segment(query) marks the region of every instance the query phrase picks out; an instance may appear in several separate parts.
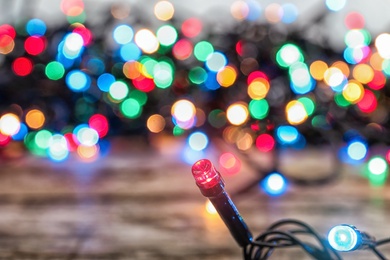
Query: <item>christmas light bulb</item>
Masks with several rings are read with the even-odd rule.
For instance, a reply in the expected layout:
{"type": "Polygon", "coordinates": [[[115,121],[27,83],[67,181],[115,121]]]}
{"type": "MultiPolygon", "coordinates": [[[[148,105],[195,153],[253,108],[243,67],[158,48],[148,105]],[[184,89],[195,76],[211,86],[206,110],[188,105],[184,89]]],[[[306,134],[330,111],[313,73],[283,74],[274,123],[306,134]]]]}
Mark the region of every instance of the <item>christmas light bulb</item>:
{"type": "Polygon", "coordinates": [[[365,233],[360,231],[354,226],[345,224],[341,224],[334,227],[329,231],[328,236],[328,242],[335,250],[340,251],[351,251],[371,246],[375,244],[375,240],[371,237],[365,233]]]}
{"type": "Polygon", "coordinates": [[[358,243],[358,234],[356,231],[356,229],[351,226],[347,225],[339,225],[334,227],[329,231],[328,238],[329,243],[335,250],[340,251],[349,251],[354,250],[358,243]]]}
{"type": "Polygon", "coordinates": [[[200,188],[208,189],[213,187],[219,184],[223,184],[223,182],[220,176],[220,175],[215,169],[213,165],[209,160],[205,159],[201,159],[193,164],[192,169],[192,173],[196,183],[200,188]]]}
{"type": "Polygon", "coordinates": [[[244,247],[251,243],[252,239],[252,235],[243,220],[234,204],[224,189],[224,182],[221,176],[210,161],[206,159],[201,159],[193,164],[192,169],[192,173],[196,183],[203,195],[208,198],[236,241],[240,246],[244,247]]]}

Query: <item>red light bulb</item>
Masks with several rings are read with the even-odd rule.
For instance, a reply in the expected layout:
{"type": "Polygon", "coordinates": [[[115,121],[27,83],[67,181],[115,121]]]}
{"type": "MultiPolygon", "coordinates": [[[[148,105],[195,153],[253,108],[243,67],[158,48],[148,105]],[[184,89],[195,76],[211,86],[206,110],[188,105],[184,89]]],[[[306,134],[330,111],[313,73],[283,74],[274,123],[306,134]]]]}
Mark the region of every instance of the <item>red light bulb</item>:
{"type": "Polygon", "coordinates": [[[216,170],[211,162],[207,159],[201,159],[193,164],[192,169],[192,173],[196,183],[200,188],[205,189],[213,188],[215,186],[221,183],[223,184],[223,182],[220,175],[216,170]]]}
{"type": "Polygon", "coordinates": [[[192,173],[196,183],[203,195],[208,198],[230,231],[235,240],[240,246],[245,247],[252,242],[252,235],[239,213],[233,202],[225,191],[224,186],[224,181],[219,173],[208,159],[201,159],[193,164],[192,169],[192,173]]]}

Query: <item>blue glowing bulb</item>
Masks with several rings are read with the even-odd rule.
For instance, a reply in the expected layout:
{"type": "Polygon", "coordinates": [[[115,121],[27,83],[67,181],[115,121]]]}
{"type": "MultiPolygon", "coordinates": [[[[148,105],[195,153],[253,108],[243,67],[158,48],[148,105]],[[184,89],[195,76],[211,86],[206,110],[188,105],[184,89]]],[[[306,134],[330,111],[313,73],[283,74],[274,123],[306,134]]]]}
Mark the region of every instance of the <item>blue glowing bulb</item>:
{"type": "Polygon", "coordinates": [[[263,189],[267,194],[275,196],[283,194],[286,191],[287,187],[287,181],[280,173],[274,172],[270,174],[262,181],[261,185],[263,189]]]}
{"type": "Polygon", "coordinates": [[[349,225],[343,224],[342,225],[338,225],[332,228],[329,233],[328,236],[328,241],[329,243],[335,250],[340,251],[351,251],[356,249],[359,247],[360,235],[359,231],[354,227],[349,225]]]}

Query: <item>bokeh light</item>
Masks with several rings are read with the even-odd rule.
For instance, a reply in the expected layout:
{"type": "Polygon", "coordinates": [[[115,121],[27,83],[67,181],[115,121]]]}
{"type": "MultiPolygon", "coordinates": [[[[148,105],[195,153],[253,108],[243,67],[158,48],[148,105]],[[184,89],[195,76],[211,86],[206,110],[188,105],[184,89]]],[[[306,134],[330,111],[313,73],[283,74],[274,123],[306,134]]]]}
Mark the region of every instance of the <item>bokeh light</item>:
{"type": "Polygon", "coordinates": [[[169,46],[173,45],[176,41],[178,37],[177,31],[176,30],[173,26],[169,25],[163,25],[157,30],[156,35],[157,38],[160,44],[164,46],[169,46]]]}
{"type": "Polygon", "coordinates": [[[181,28],[183,35],[189,38],[193,38],[197,36],[201,33],[203,26],[202,21],[196,18],[190,18],[183,21],[181,28]]]}
{"type": "Polygon", "coordinates": [[[345,0],[325,0],[326,6],[329,10],[337,12],[338,11],[342,10],[345,6],[347,1],[345,0]]]}
{"type": "Polygon", "coordinates": [[[348,156],[352,159],[358,161],[362,160],[366,157],[367,153],[367,146],[364,142],[360,141],[353,141],[348,144],[347,149],[348,156]]]}
{"type": "Polygon", "coordinates": [[[301,102],[293,100],[288,103],[286,107],[286,113],[288,122],[293,125],[297,125],[303,123],[308,117],[308,115],[304,106],[301,102]]]}
{"type": "Polygon", "coordinates": [[[219,163],[223,172],[224,172],[231,175],[236,174],[240,171],[241,167],[241,162],[239,158],[237,158],[234,154],[228,152],[221,154],[221,156],[219,158],[219,163]]]}
{"type": "Polygon", "coordinates": [[[218,213],[214,206],[213,205],[210,200],[207,200],[205,204],[205,208],[207,213],[211,215],[215,215],[218,214],[218,213]]]}
{"type": "Polygon", "coordinates": [[[20,128],[20,121],[19,117],[14,114],[10,113],[9,113],[2,115],[0,118],[0,133],[4,135],[8,135],[9,136],[14,135],[18,133],[20,128]]]}
{"type": "Polygon", "coordinates": [[[126,44],[131,42],[133,38],[134,34],[133,28],[128,25],[122,24],[120,25],[118,25],[113,31],[113,37],[115,41],[119,44],[126,44]]]}
{"type": "Polygon", "coordinates": [[[99,146],[97,145],[87,146],[83,145],[79,145],[77,148],[77,153],[82,161],[89,162],[94,161],[98,158],[99,154],[99,146]]]}
{"type": "Polygon", "coordinates": [[[188,143],[191,148],[196,151],[201,151],[205,149],[208,145],[209,140],[208,139],[207,135],[205,133],[197,131],[197,132],[192,133],[188,138],[188,143]]]}
{"type": "Polygon", "coordinates": [[[300,49],[296,45],[288,43],[284,45],[280,48],[276,54],[276,60],[278,64],[282,67],[288,67],[292,65],[297,62],[303,62],[304,58],[302,53],[300,49]]]}
{"type": "Polygon", "coordinates": [[[275,146],[275,141],[274,137],[269,134],[261,134],[256,138],[255,143],[257,149],[262,152],[269,152],[273,150],[275,146]]]}
{"type": "Polygon", "coordinates": [[[171,19],[174,15],[175,10],[173,4],[169,1],[159,1],[155,4],[154,9],[154,14],[156,17],[158,19],[162,21],[167,21],[171,19]]]}
{"type": "Polygon", "coordinates": [[[159,47],[159,42],[157,38],[153,32],[151,30],[147,29],[142,29],[138,31],[137,31],[135,35],[135,42],[142,51],[148,54],[149,54],[153,53],[157,51],[159,47]]]}
{"type": "Polygon", "coordinates": [[[158,114],[153,114],[155,115],[151,115],[147,120],[147,127],[150,132],[155,133],[159,133],[165,129],[166,124],[165,120],[163,116],[158,114]]]}
{"type": "Polygon", "coordinates": [[[116,81],[110,85],[109,92],[110,96],[115,100],[118,101],[122,100],[127,97],[128,93],[129,93],[129,89],[126,83],[122,81],[116,81]]]}
{"type": "Polygon", "coordinates": [[[287,189],[287,182],[284,176],[277,172],[273,172],[266,176],[266,178],[261,181],[261,186],[262,188],[268,195],[275,196],[281,195],[285,193],[287,189]]]}
{"type": "Polygon", "coordinates": [[[248,108],[251,116],[256,119],[263,119],[267,117],[269,112],[269,105],[267,101],[268,100],[262,99],[260,100],[254,100],[250,101],[248,108]]]}
{"type": "Polygon", "coordinates": [[[235,82],[237,77],[237,72],[235,68],[231,66],[227,66],[217,72],[217,80],[219,84],[223,87],[228,87],[232,86],[235,82]]]}
{"type": "Polygon", "coordinates": [[[175,102],[172,106],[171,110],[171,114],[176,121],[177,125],[184,129],[188,129],[194,126],[195,122],[196,109],[194,105],[191,101],[184,99],[175,102]]]}
{"type": "Polygon", "coordinates": [[[283,126],[279,126],[276,130],[276,135],[278,138],[278,142],[280,142],[282,144],[293,144],[297,142],[299,138],[299,133],[296,127],[287,125],[281,125],[283,126]]]}
{"type": "Polygon", "coordinates": [[[51,136],[49,140],[48,155],[51,160],[56,161],[58,162],[63,161],[69,156],[69,152],[66,138],[62,135],[58,134],[54,134],[56,135],[51,136]]]}
{"type": "Polygon", "coordinates": [[[44,124],[46,119],[45,116],[42,111],[41,111],[37,109],[32,109],[28,111],[25,117],[25,121],[28,127],[32,128],[33,129],[37,129],[41,128],[44,124]]]}
{"type": "Polygon", "coordinates": [[[33,65],[32,61],[28,58],[24,57],[19,57],[14,60],[12,64],[12,68],[15,74],[19,76],[25,76],[29,75],[32,71],[33,69],[33,65]]]}
{"type": "Polygon", "coordinates": [[[105,115],[99,114],[94,114],[93,117],[92,115],[88,121],[88,123],[89,127],[95,130],[98,134],[99,138],[101,138],[107,135],[109,130],[109,124],[108,120],[105,115]]]}
{"type": "Polygon", "coordinates": [[[46,42],[45,38],[38,36],[30,36],[25,40],[24,47],[27,53],[31,55],[38,55],[42,53],[45,50],[46,46],[46,42]]]}
{"type": "Polygon", "coordinates": [[[390,57],[390,50],[388,47],[390,43],[390,34],[386,33],[381,33],[383,34],[378,35],[375,40],[375,46],[377,49],[380,56],[385,59],[389,59],[390,57]]]}
{"type": "Polygon", "coordinates": [[[90,86],[91,80],[89,76],[84,72],[80,70],[71,70],[66,76],[66,83],[69,89],[75,92],[82,92],[88,90],[90,86]]]}
{"type": "Polygon", "coordinates": [[[48,63],[45,68],[45,73],[48,78],[52,80],[57,80],[61,79],[64,75],[65,73],[65,69],[63,65],[59,62],[55,61],[51,61],[53,62],[48,63]]]}
{"type": "Polygon", "coordinates": [[[142,107],[138,101],[139,100],[137,100],[133,98],[127,98],[121,103],[120,108],[121,111],[124,116],[128,118],[136,118],[140,116],[142,112],[142,107]]]}
{"type": "Polygon", "coordinates": [[[247,120],[249,115],[249,112],[246,104],[242,103],[235,103],[231,105],[230,105],[227,110],[226,112],[226,116],[229,122],[234,125],[240,125],[244,124],[247,120]]]}
{"type": "Polygon", "coordinates": [[[223,53],[219,52],[213,52],[207,56],[206,65],[207,68],[211,71],[217,72],[222,69],[227,65],[227,59],[225,55],[223,53]]]}

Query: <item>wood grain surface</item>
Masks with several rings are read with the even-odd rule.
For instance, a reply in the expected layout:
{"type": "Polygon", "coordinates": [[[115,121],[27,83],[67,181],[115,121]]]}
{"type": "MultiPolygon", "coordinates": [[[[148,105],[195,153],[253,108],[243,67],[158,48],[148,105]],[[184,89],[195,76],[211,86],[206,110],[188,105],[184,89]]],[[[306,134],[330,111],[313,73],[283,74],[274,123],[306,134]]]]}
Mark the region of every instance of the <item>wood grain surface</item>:
{"type": "MultiPolygon", "coordinates": [[[[169,140],[153,140],[152,147],[139,139],[117,138],[112,141],[111,153],[94,162],[86,163],[73,158],[61,163],[55,163],[27,154],[16,158],[2,157],[0,173],[0,259],[89,259],[202,259],[219,260],[242,259],[241,251],[218,216],[206,213],[205,208],[206,199],[201,195],[192,178],[189,164],[182,161],[180,152],[181,142],[169,140]]],[[[285,195],[271,198],[256,188],[241,190],[252,185],[259,176],[252,164],[243,159],[240,173],[234,176],[226,176],[226,186],[240,212],[255,236],[275,221],[286,218],[298,219],[307,223],[324,235],[335,224],[350,223],[378,238],[389,237],[390,193],[388,187],[373,187],[360,175],[357,167],[341,165],[341,175],[332,182],[325,185],[304,187],[292,184],[285,195]]],[[[299,155],[299,159],[286,155],[280,160],[286,169],[306,174],[308,178],[314,177],[331,164],[314,151],[299,155]]],[[[310,259],[298,249],[288,249],[275,252],[273,259],[310,259]]],[[[364,251],[343,254],[344,259],[375,259],[371,253],[364,251]]],[[[228,148],[219,146],[206,155],[213,160],[228,148]]],[[[266,155],[252,155],[251,160],[260,164],[266,155]]],[[[390,257],[390,246],[384,246],[380,249],[390,257]]]]}

